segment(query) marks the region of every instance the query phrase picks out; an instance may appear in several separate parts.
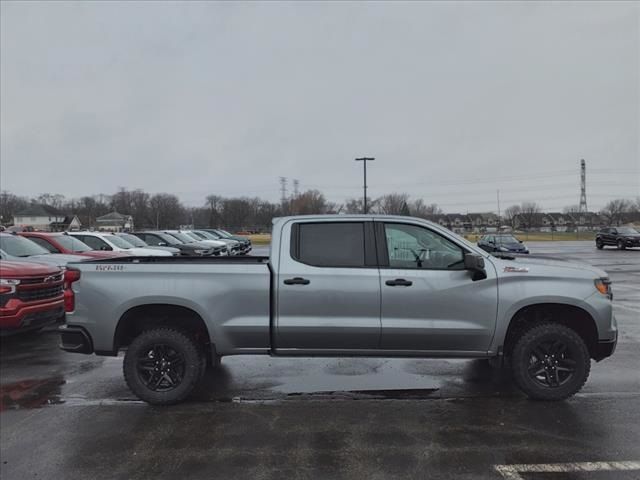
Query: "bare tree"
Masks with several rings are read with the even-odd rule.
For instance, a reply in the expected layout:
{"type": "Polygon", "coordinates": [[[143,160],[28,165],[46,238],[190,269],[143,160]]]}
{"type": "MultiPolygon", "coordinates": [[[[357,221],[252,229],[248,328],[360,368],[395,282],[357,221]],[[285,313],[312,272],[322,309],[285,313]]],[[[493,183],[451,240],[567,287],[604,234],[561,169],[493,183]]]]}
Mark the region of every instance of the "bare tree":
{"type": "Polygon", "coordinates": [[[422,199],[417,199],[409,204],[409,209],[412,215],[416,217],[428,219],[433,219],[437,216],[443,213],[442,209],[436,204],[434,203],[426,205],[422,199]]]}
{"type": "Polygon", "coordinates": [[[392,193],[383,196],[377,199],[375,210],[379,213],[389,215],[400,215],[404,213],[408,210],[409,195],[402,193],[392,193]]]}
{"type": "Polygon", "coordinates": [[[158,193],[149,198],[149,211],[151,224],[160,228],[175,228],[187,220],[186,210],[176,195],[164,193],[158,193]]]}
{"type": "Polygon", "coordinates": [[[538,219],[541,212],[540,206],[535,202],[523,202],[520,207],[520,212],[518,217],[522,224],[525,229],[529,229],[533,228],[536,224],[538,219]]]}
{"type": "Polygon", "coordinates": [[[309,190],[299,194],[290,201],[289,211],[294,215],[315,214],[323,214],[327,212],[327,202],[323,194],[317,190],[309,190]]]}
{"type": "Polygon", "coordinates": [[[0,223],[12,223],[14,215],[21,210],[23,210],[28,207],[30,202],[27,198],[18,196],[6,191],[2,191],[0,194],[0,223]]]}
{"type": "Polygon", "coordinates": [[[521,207],[518,205],[512,205],[505,210],[503,216],[508,225],[514,229],[518,227],[518,218],[521,213],[521,207]]]}
{"type": "Polygon", "coordinates": [[[220,196],[213,194],[206,197],[206,205],[208,209],[209,213],[208,225],[214,227],[220,226],[224,198],[220,196]]]}
{"type": "Polygon", "coordinates": [[[632,208],[632,204],[629,200],[623,199],[616,199],[607,203],[605,207],[599,213],[604,217],[605,217],[610,225],[620,225],[624,221],[625,215],[630,212],[632,208]]]}

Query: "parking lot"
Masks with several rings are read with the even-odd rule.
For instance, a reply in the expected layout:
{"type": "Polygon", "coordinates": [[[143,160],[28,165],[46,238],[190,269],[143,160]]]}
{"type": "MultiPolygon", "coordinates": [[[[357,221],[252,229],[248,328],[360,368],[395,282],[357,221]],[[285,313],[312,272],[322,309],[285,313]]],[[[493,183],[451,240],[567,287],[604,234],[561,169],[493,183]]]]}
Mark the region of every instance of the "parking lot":
{"type": "MultiPolygon", "coordinates": [[[[596,250],[592,242],[529,242],[532,254],[588,263],[608,271],[613,282],[614,300],[620,335],[615,356],[593,366],[589,381],[580,393],[566,402],[550,403],[529,401],[513,385],[507,372],[494,370],[484,361],[357,358],[317,359],[250,357],[224,357],[221,368],[209,373],[194,399],[179,406],[158,408],[136,400],[127,388],[122,376],[122,359],[68,354],[58,350],[55,330],[2,339],[0,413],[1,478],[8,480],[30,478],[74,479],[185,478],[201,479],[244,478],[332,478],[580,479],[640,479],[640,429],[637,422],[640,387],[640,251],[596,250]]],[[[253,254],[267,254],[268,247],[257,247],[253,254]]]]}

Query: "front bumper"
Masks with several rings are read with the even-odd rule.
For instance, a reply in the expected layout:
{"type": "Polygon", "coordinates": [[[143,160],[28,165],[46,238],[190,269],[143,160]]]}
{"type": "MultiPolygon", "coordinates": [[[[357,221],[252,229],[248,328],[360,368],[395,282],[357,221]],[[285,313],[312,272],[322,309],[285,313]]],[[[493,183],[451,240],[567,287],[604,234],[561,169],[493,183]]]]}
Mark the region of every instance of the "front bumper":
{"type": "Polygon", "coordinates": [[[599,342],[596,346],[596,350],[594,353],[594,358],[596,361],[600,361],[612,355],[615,351],[617,343],[617,339],[610,341],[603,341],[599,342]]]}
{"type": "Polygon", "coordinates": [[[64,301],[63,297],[41,301],[36,303],[10,300],[5,306],[0,309],[0,335],[4,336],[15,333],[37,329],[47,325],[53,324],[64,317],[64,301]]]}
{"type": "Polygon", "coordinates": [[[627,239],[623,239],[625,246],[629,248],[640,247],[640,240],[633,239],[629,238],[625,238],[627,239]]]}

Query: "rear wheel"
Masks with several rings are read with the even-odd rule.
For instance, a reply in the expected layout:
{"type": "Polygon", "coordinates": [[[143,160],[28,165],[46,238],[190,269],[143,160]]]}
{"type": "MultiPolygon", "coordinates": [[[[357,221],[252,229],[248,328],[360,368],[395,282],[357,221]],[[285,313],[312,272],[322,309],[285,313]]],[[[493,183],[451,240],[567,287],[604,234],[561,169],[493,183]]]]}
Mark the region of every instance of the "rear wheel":
{"type": "Polygon", "coordinates": [[[603,249],[604,245],[601,239],[599,238],[597,239],[596,240],[596,245],[597,249],[603,249]]]}
{"type": "Polygon", "coordinates": [[[621,250],[624,250],[626,248],[624,243],[623,240],[618,240],[617,244],[617,248],[621,250]]]}
{"type": "Polygon", "coordinates": [[[169,328],[159,328],[145,331],[135,338],[129,346],[125,355],[123,367],[126,382],[135,395],[147,402],[154,405],[168,405],[178,403],[186,399],[198,383],[206,363],[201,349],[195,340],[183,332],[169,328]]]}
{"type": "Polygon", "coordinates": [[[573,330],[563,325],[547,323],[535,326],[524,333],[514,346],[512,360],[513,377],[519,388],[532,399],[541,400],[562,400],[571,396],[580,390],[588,378],[590,370],[590,356],[584,340],[573,330]]]}

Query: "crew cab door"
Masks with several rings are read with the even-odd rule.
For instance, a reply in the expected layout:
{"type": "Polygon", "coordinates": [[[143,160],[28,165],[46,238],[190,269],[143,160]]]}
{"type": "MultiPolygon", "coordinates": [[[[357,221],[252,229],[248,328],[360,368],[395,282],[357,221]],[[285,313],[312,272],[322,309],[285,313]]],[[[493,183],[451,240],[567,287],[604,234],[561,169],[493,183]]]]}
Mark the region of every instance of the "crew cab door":
{"type": "Polygon", "coordinates": [[[468,253],[465,247],[422,225],[392,221],[376,222],[376,237],[380,262],[382,319],[381,349],[385,350],[414,351],[448,354],[455,352],[487,352],[495,329],[497,313],[497,278],[493,267],[488,261],[486,267],[487,278],[474,281],[472,273],[464,269],[464,254],[468,253]]]}
{"type": "Polygon", "coordinates": [[[293,350],[300,353],[317,351],[354,352],[377,349],[379,345],[381,325],[380,318],[380,279],[377,265],[372,221],[335,221],[327,222],[290,222],[283,227],[280,244],[279,265],[273,265],[277,269],[274,286],[276,290],[274,343],[276,351],[293,350]]]}

